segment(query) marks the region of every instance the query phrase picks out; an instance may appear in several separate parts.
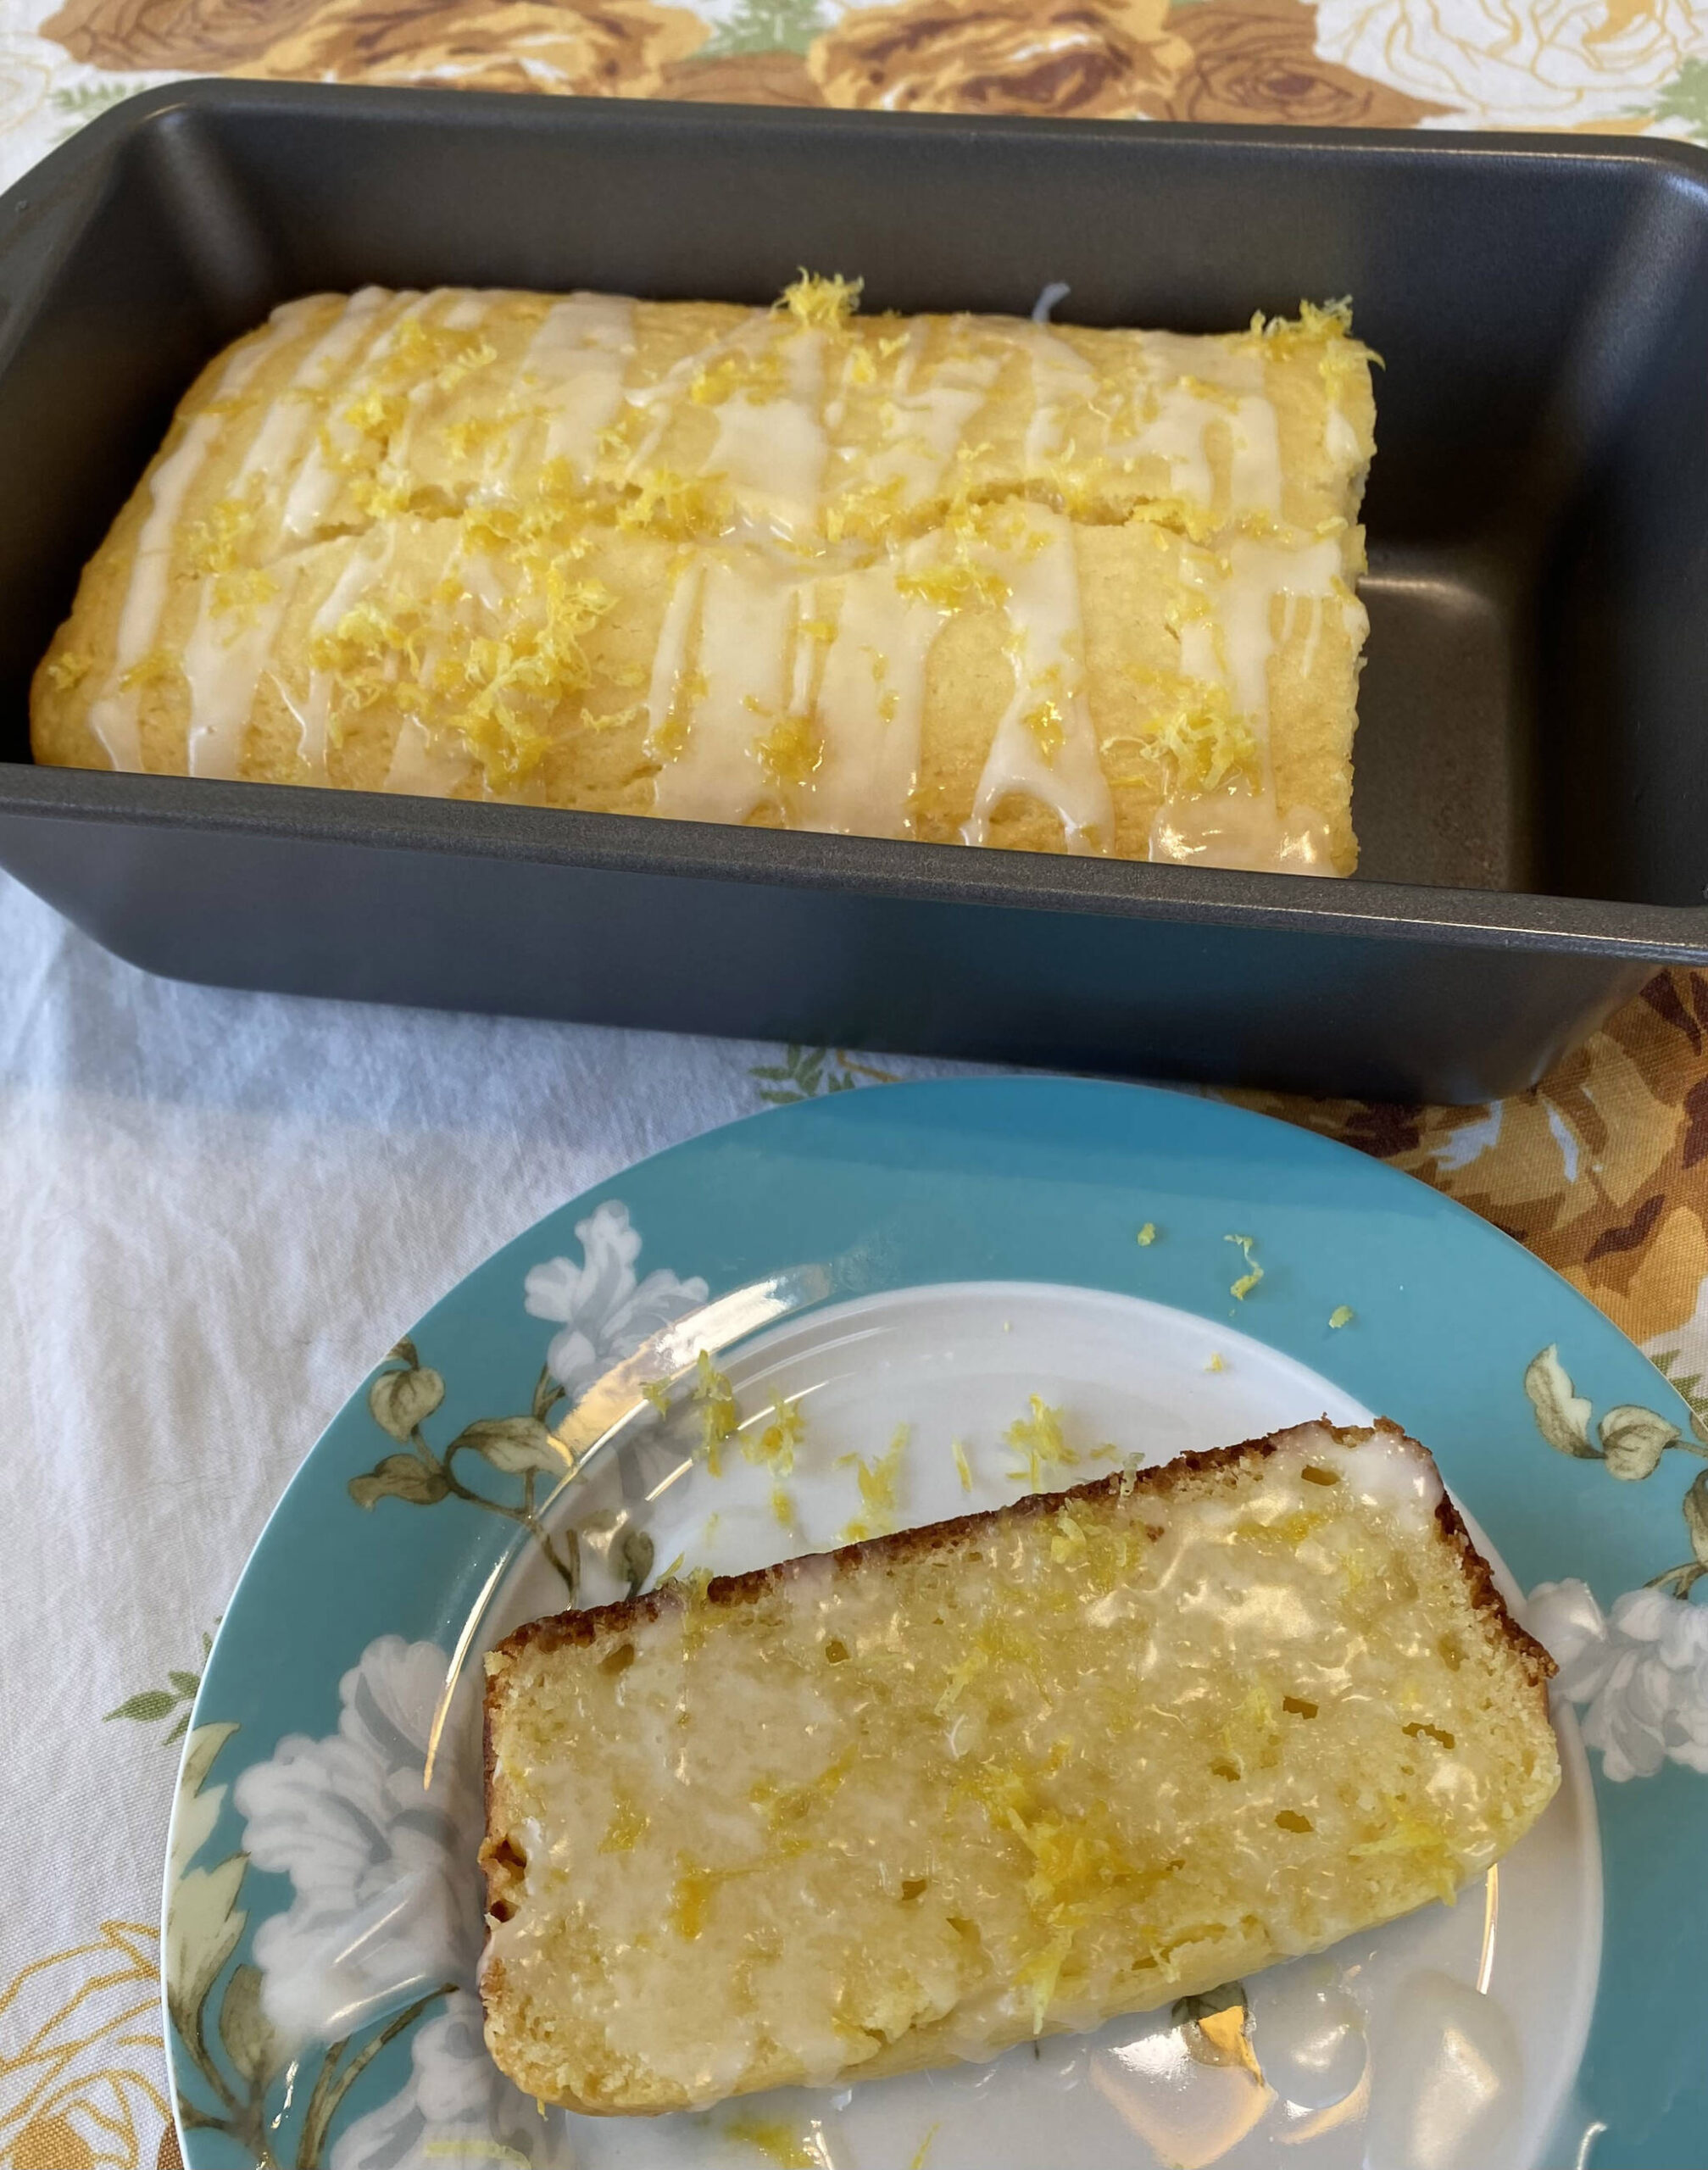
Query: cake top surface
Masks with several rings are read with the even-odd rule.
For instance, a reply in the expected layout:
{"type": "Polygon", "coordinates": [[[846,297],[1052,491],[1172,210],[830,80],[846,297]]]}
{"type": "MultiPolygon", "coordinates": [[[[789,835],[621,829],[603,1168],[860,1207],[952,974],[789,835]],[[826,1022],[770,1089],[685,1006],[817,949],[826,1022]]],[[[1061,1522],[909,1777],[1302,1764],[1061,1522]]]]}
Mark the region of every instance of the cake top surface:
{"type": "Polygon", "coordinates": [[[205,376],[149,481],[107,655],[62,639],[43,671],[48,706],[70,698],[92,743],[117,767],[151,765],[150,743],[179,745],[190,773],[331,781],[385,718],[386,764],[360,785],[595,805],[688,818],[1325,871],[1350,848],[1321,804],[1288,802],[1270,750],[1272,665],[1309,682],[1331,622],[1360,641],[1358,498],[1374,440],[1368,358],[1340,307],[1199,338],[975,315],[860,315],[858,282],[802,275],[774,308],[457,290],[314,296],[284,306],[205,376]],[[921,774],[921,721],[931,701],[981,727],[966,787],[937,818],[921,774]],[[276,753],[253,750],[256,712],[272,714],[276,753]],[[1040,810],[1041,832],[1003,824],[1020,804],[1040,810]],[[1132,631],[1091,654],[1093,621],[1132,631]]]}

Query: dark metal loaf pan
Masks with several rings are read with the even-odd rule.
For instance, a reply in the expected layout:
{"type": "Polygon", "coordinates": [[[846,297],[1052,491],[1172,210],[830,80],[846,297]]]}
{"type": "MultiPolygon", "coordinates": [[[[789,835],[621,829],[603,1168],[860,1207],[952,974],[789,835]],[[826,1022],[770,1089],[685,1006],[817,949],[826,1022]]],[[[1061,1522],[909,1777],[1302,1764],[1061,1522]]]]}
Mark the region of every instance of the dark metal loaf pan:
{"type": "Polygon", "coordinates": [[[1661,963],[1708,963],[1708,155],[1671,143],[1007,122],[209,83],[147,92],[100,119],[0,200],[0,862],[120,955],[166,974],[244,987],[1398,1097],[1469,1100],[1528,1084],[1661,963]],[[765,301],[803,264],[865,275],[870,306],[1026,311],[1046,281],[1069,281],[1072,320],[1208,331],[1349,292],[1361,333],[1383,353],[1356,804],[1364,872],[1342,883],[29,765],[27,683],[77,578],[201,363],[281,300],[314,289],[449,282],[765,301]]]}

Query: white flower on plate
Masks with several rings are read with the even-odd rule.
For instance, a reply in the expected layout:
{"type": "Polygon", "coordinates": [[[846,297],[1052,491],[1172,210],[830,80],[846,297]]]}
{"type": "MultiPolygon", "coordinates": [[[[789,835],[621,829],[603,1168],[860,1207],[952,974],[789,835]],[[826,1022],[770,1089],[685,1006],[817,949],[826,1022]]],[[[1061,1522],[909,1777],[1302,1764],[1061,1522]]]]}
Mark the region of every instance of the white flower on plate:
{"type": "Polygon", "coordinates": [[[259,1925],[253,1955],[264,1975],[263,2005],[275,2026],[292,2040],[330,2040],[448,1982],[471,1982],[481,1945],[481,1915],[476,1861],[482,1821],[475,1775],[480,1762],[460,1737],[442,1742],[431,1789],[423,1783],[429,1736],[447,1678],[447,1656],[436,1644],[385,1636],[370,1644],[339,1685],[342,1708],[336,1733],[318,1740],[294,1735],[281,1740],[270,1761],[247,1768],[236,1783],[234,1803],[246,1821],[245,1847],[256,1868],[288,1875],[295,1891],[290,1908],[259,1925]]]}
{"type": "Polygon", "coordinates": [[[1569,127],[1638,113],[1708,41],[1708,13],[1698,0],[1540,0],[1519,7],[1501,0],[1318,0],[1316,45],[1318,56],[1427,101],[1459,109],[1449,125],[1569,127]]]}
{"type": "Polygon", "coordinates": [[[656,1270],[638,1282],[633,1266],[643,1244],[640,1234],[631,1227],[626,1206],[608,1199],[575,1229],[584,1251],[582,1265],[560,1256],[530,1269],[525,1282],[525,1307],[531,1316],[561,1325],[548,1351],[548,1367],[572,1399],[658,1331],[708,1300],[708,1284],[696,1276],[683,1281],[670,1270],[656,1270]]]}
{"type": "Polygon", "coordinates": [[[1583,1711],[1582,1729],[1586,1745],[1601,1750],[1605,1776],[1614,1782],[1654,1775],[1667,1760],[1708,1774],[1708,1610],[1660,1590],[1644,1588],[1620,1595],[1605,1616],[1587,1584],[1575,1578],[1537,1586],[1528,1600],[1527,1625],[1559,1664],[1558,1689],[1583,1711]]]}
{"type": "Polygon", "coordinates": [[[392,2100],[353,2123],[337,2140],[331,2156],[331,2170],[491,2170],[493,2164],[517,2166],[517,2170],[570,2170],[573,2160],[565,2118],[555,2110],[542,2114],[496,2069],[484,2045],[478,2002],[471,1995],[458,1993],[442,2013],[416,2028],[411,2042],[411,2079],[392,2100]]]}

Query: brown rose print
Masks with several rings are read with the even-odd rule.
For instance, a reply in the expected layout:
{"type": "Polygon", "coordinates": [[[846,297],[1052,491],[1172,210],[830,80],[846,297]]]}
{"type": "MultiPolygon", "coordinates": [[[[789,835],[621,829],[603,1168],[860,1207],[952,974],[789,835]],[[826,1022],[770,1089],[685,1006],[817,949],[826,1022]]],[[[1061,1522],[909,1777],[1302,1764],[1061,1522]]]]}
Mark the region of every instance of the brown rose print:
{"type": "Polygon", "coordinates": [[[664,69],[659,95],[672,100],[781,106],[815,106],[824,102],[801,54],[791,51],[771,50],[690,58],[670,63],[664,69]]]}
{"type": "Polygon", "coordinates": [[[1428,1181],[1513,1235],[1572,1282],[1633,1338],[1645,1343],[1680,1333],[1696,1312],[1708,1263],[1708,978],[1698,972],[1663,973],[1533,1088],[1488,1108],[1405,1108],[1349,1101],[1309,1101],[1246,1092],[1228,1096],[1344,1140],[1428,1181]]]}
{"type": "Polygon", "coordinates": [[[271,78],[376,82],[393,85],[644,96],[659,89],[664,66],[695,51],[708,38],[708,26],[687,9],[654,4],[654,0],[581,0],[581,5],[557,4],[555,0],[509,0],[509,4],[482,4],[482,0],[432,0],[424,7],[401,7],[397,0],[334,0],[230,73],[271,78]]]}
{"type": "Polygon", "coordinates": [[[1298,0],[1201,0],[1201,3],[1175,7],[1167,21],[1190,44],[1193,58],[1160,110],[1168,119],[1197,122],[1276,122],[1317,126],[1408,126],[1448,108],[1425,103],[1319,58],[1316,52],[1316,8],[1298,0]]]}
{"type": "Polygon", "coordinates": [[[835,106],[1097,117],[1157,116],[1192,54],[1186,42],[1166,31],[1161,0],[911,0],[911,3],[858,9],[815,42],[808,64],[827,103],[835,106]]]}
{"type": "Polygon", "coordinates": [[[42,24],[39,35],[58,42],[75,60],[114,71],[192,70],[225,70],[262,54],[271,42],[298,28],[313,16],[320,0],[70,0],[42,24]]]}

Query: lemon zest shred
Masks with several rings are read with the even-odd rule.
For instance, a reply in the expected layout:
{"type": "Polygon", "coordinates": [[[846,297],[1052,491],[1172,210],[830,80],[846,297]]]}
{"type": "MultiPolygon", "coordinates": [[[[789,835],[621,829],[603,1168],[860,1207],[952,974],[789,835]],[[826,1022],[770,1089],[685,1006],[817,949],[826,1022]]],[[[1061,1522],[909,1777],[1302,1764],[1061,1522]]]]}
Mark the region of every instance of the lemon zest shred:
{"type": "Polygon", "coordinates": [[[701,1448],[705,1456],[709,1473],[715,1478],[722,1475],[721,1447],[738,1433],[740,1420],[734,1393],[727,1377],[715,1366],[709,1351],[702,1348],[697,1354],[694,1381],[690,1398],[701,1411],[701,1448]]]}
{"type": "Polygon", "coordinates": [[[744,1458],[751,1463],[768,1463],[778,1477],[787,1477],[794,1472],[795,1448],[804,1439],[805,1424],[798,1398],[790,1400],[780,1396],[774,1401],[772,1421],[751,1439],[744,1436],[741,1444],[744,1458]]]}
{"type": "Polygon", "coordinates": [[[861,1500],[871,1523],[861,1526],[861,1535],[887,1533],[894,1529],[897,1508],[897,1489],[901,1461],[911,1436],[911,1426],[904,1422],[897,1427],[884,1453],[871,1461],[854,1456],[861,1500]]]}
{"type": "Polygon", "coordinates": [[[648,711],[643,704],[635,703],[603,715],[594,715],[584,709],[578,719],[583,727],[595,733],[604,733],[631,727],[646,717],[648,711]]]}
{"type": "Polygon", "coordinates": [[[805,784],[821,765],[825,753],[825,742],[808,715],[793,714],[781,718],[769,732],[754,740],[752,748],[769,781],[782,789],[805,784]]]}
{"type": "Polygon", "coordinates": [[[601,1856],[631,1851],[649,1827],[649,1819],[626,1797],[620,1794],[610,1823],[598,1848],[601,1856]]]}
{"type": "Polygon", "coordinates": [[[1142,1248],[1148,1248],[1156,1242],[1159,1232],[1156,1225],[1147,1220],[1138,1231],[1136,1238],[1138,1245],[1142,1248]]]}
{"type": "Polygon", "coordinates": [[[1060,708],[1056,700],[1046,698],[1029,709],[1023,719],[1024,725],[1032,734],[1045,761],[1052,760],[1065,742],[1065,731],[1060,708]]]}
{"type": "Polygon", "coordinates": [[[1234,1233],[1224,1236],[1224,1241],[1239,1247],[1249,1269],[1231,1284],[1229,1293],[1238,1300],[1243,1302],[1252,1294],[1266,1277],[1265,1271],[1255,1256],[1255,1239],[1248,1235],[1234,1233]]]}
{"type": "MultiPolygon", "coordinates": [[[[1135,728],[1112,732],[1101,742],[1105,754],[1130,748],[1152,771],[1163,770],[1171,792],[1183,795],[1203,795],[1233,781],[1255,785],[1260,771],[1260,752],[1255,735],[1245,720],[1234,713],[1227,688],[1182,673],[1127,665],[1123,673],[1137,687],[1146,711],[1135,728]]],[[[1113,780],[1131,786],[1153,780],[1140,775],[1122,775],[1113,780]]]]}
{"type": "Polygon", "coordinates": [[[774,309],[789,313],[803,327],[841,333],[859,308],[864,286],[863,278],[849,280],[839,274],[815,275],[801,267],[796,280],[785,288],[774,309]]]}
{"type": "Polygon", "coordinates": [[[51,686],[59,692],[71,692],[87,676],[94,666],[94,659],[82,651],[67,648],[46,665],[44,675],[51,686]]]}
{"type": "Polygon", "coordinates": [[[952,1441],[951,1449],[963,1493],[971,1493],[973,1488],[973,1477],[965,1444],[958,1438],[952,1441]]]}
{"type": "Polygon", "coordinates": [[[228,497],[215,503],[206,519],[192,524],[184,541],[185,555],[189,570],[199,578],[236,570],[243,546],[252,538],[259,515],[259,498],[253,492],[242,498],[228,497]]]}
{"type": "Polygon", "coordinates": [[[1041,1397],[1035,1394],[1029,1397],[1030,1416],[1018,1419],[1004,1432],[1004,1444],[1019,1449],[1026,1458],[1025,1465],[1008,1472],[1010,1481],[1028,1482],[1034,1493],[1043,1489],[1043,1479],[1044,1470],[1075,1466],[1080,1458],[1065,1443],[1061,1427],[1061,1411],[1047,1405],[1041,1397]]]}
{"type": "Polygon", "coordinates": [[[1352,1307],[1342,1304],[1330,1314],[1327,1323],[1330,1328],[1337,1330],[1343,1328],[1353,1321],[1356,1316],[1352,1307]]]}
{"type": "Polygon", "coordinates": [[[971,1680],[988,1667],[990,1662],[989,1653],[978,1646],[970,1650],[965,1657],[949,1670],[945,1688],[934,1707],[936,1715],[943,1716],[954,1707],[971,1680]]]}
{"type": "Polygon", "coordinates": [[[818,2170],[823,2157],[812,2145],[810,2137],[799,2135],[782,2120],[737,2117],[722,2127],[723,2138],[747,2145],[782,2170],[818,2170]]]}
{"type": "Polygon", "coordinates": [[[254,623],[261,609],[279,594],[279,582],[275,576],[264,569],[235,567],[214,576],[209,590],[213,609],[218,614],[236,615],[242,624],[254,623]]]}
{"type": "Polygon", "coordinates": [[[618,526],[677,542],[689,542],[713,538],[726,531],[733,517],[732,502],[720,475],[686,476],[672,470],[653,466],[634,479],[631,496],[620,506],[615,515],[618,526]]]}
{"type": "Polygon", "coordinates": [[[153,686],[174,682],[181,676],[181,666],[177,659],[164,648],[157,646],[147,652],[120,677],[120,690],[127,692],[146,689],[153,686]]]}

